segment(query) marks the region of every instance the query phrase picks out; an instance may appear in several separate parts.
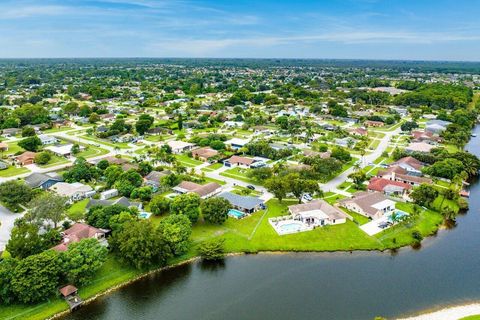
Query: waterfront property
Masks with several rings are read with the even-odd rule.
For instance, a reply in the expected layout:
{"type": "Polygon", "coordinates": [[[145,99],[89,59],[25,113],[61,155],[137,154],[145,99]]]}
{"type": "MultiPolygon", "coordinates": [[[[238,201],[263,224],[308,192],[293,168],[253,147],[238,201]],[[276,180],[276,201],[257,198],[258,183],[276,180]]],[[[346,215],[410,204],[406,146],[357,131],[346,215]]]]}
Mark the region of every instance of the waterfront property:
{"type": "Polygon", "coordinates": [[[289,206],[288,209],[290,213],[290,216],[286,216],[268,219],[272,226],[279,235],[287,234],[311,230],[317,227],[321,227],[327,225],[333,225],[345,223],[347,218],[346,214],[342,211],[323,200],[315,200],[308,203],[293,205],[289,206]]]}
{"type": "Polygon", "coordinates": [[[350,198],[344,199],[339,201],[340,205],[352,211],[374,220],[378,219],[391,212],[395,209],[395,202],[389,199],[380,192],[357,192],[350,198]]]}
{"type": "MultiPolygon", "coordinates": [[[[223,192],[217,196],[225,199],[229,201],[233,208],[235,210],[244,214],[249,214],[253,213],[258,210],[266,208],[265,207],[264,201],[257,197],[245,196],[239,195],[229,192],[223,192]]],[[[238,215],[235,216],[238,217],[238,215]]]]}

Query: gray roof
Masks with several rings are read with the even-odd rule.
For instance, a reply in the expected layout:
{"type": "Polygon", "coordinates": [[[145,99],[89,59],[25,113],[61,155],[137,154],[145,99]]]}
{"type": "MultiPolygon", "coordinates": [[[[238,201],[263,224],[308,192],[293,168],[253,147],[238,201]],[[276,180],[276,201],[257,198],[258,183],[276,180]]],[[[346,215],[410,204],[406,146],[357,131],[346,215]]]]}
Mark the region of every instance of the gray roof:
{"type": "Polygon", "coordinates": [[[242,208],[249,210],[253,209],[259,205],[264,203],[264,201],[256,197],[247,196],[243,196],[228,192],[224,192],[217,196],[223,198],[229,201],[232,205],[237,207],[242,208]]]}
{"type": "Polygon", "coordinates": [[[125,197],[121,197],[115,200],[106,200],[90,199],[89,202],[86,207],[87,209],[94,206],[109,206],[117,204],[120,205],[127,207],[135,207],[139,208],[141,204],[142,203],[136,202],[131,202],[125,197]]]}
{"type": "Polygon", "coordinates": [[[57,175],[48,174],[40,173],[32,173],[24,179],[27,185],[28,185],[32,188],[36,188],[40,186],[44,183],[49,180],[63,181],[63,179],[57,175]]]}

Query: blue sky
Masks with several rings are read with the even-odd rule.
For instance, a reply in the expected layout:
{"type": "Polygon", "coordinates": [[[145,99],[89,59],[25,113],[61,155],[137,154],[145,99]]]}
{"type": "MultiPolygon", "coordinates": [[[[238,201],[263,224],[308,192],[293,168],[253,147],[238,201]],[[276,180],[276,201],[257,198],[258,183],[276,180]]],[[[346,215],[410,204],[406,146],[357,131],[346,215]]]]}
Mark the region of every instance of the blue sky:
{"type": "Polygon", "coordinates": [[[439,60],[480,60],[480,0],[342,0],[293,1],[273,0],[244,1],[240,0],[221,1],[190,0],[0,0],[0,57],[241,57],[264,58],[337,58],[439,60]]]}

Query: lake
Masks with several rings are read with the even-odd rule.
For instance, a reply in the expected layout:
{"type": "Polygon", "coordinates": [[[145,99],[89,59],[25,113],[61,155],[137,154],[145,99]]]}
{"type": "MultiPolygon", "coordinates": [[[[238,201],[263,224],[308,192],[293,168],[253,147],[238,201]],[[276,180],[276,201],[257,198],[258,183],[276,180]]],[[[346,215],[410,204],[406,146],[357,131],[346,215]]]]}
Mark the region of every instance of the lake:
{"type": "MultiPolygon", "coordinates": [[[[405,248],[393,254],[374,252],[336,253],[265,254],[229,257],[221,264],[207,264],[199,262],[170,269],[134,283],[83,307],[78,311],[65,317],[64,319],[226,319],[262,319],[266,320],[295,319],[372,319],[376,316],[393,317],[415,313],[427,309],[480,300],[480,184],[474,182],[471,186],[470,209],[467,214],[458,216],[456,228],[442,231],[436,236],[423,240],[421,250],[405,248]]],[[[466,149],[480,156],[480,138],[473,138],[466,149]]],[[[480,129],[478,125],[473,132],[480,136],[480,129]]]]}

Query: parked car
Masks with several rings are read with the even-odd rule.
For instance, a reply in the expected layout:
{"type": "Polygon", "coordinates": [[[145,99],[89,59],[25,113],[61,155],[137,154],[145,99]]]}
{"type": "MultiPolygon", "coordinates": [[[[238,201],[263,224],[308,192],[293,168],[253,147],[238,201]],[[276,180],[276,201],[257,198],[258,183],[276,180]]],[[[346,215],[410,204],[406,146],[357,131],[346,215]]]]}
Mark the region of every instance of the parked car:
{"type": "Polygon", "coordinates": [[[313,197],[309,194],[307,193],[303,195],[303,199],[307,201],[312,201],[313,197]]]}
{"type": "Polygon", "coordinates": [[[252,185],[247,185],[246,187],[251,190],[255,190],[255,187],[252,185]]]}

